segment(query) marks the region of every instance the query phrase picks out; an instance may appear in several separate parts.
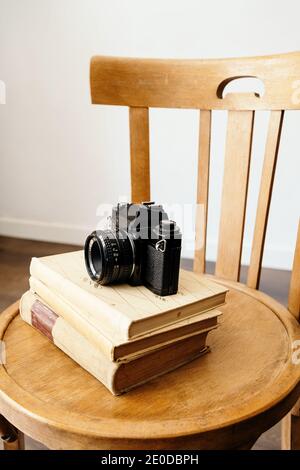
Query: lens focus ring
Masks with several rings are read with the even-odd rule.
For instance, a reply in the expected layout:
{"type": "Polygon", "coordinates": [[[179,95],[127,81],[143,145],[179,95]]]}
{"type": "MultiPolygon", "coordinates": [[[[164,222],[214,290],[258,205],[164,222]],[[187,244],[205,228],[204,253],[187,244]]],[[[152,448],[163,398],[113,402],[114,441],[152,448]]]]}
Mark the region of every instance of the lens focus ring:
{"type": "Polygon", "coordinates": [[[124,282],[129,279],[133,270],[134,262],[134,247],[131,243],[126,232],[118,234],[109,230],[100,230],[92,233],[87,239],[85,245],[85,261],[87,270],[91,278],[102,285],[109,284],[115,282],[124,282]]]}

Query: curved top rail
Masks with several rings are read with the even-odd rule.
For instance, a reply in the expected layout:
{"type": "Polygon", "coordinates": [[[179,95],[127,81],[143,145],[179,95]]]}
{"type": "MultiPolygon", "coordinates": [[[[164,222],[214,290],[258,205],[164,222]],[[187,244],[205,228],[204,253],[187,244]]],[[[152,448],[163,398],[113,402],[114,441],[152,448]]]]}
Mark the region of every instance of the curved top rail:
{"type": "Polygon", "coordinates": [[[300,109],[300,52],[294,52],[285,54],[257,57],[222,59],[207,59],[203,60],[187,59],[150,59],[98,56],[93,57],[91,61],[90,74],[92,104],[120,105],[138,107],[153,107],[209,109],[244,110],[264,109],[269,110],[300,109]],[[250,77],[256,77],[263,82],[265,87],[265,92],[263,96],[259,96],[249,93],[232,93],[223,98],[218,94],[219,87],[237,77],[250,77]]]}

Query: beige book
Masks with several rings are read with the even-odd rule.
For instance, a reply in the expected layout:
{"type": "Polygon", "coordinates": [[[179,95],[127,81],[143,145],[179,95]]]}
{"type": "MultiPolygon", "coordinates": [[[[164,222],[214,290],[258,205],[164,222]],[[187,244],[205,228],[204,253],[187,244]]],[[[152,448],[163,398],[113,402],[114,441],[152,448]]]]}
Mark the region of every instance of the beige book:
{"type": "Polygon", "coordinates": [[[31,276],[30,281],[31,291],[35,293],[37,299],[48,306],[59,316],[63,318],[92,344],[100,349],[110,361],[128,361],[179,340],[217,327],[218,322],[218,318],[222,313],[217,310],[212,310],[183,320],[171,325],[166,326],[147,334],[125,342],[114,342],[107,338],[100,329],[96,327],[74,306],[67,302],[61,297],[53,292],[44,284],[31,276]]]}
{"type": "Polygon", "coordinates": [[[173,370],[193,360],[207,352],[206,341],[207,331],[182,340],[127,363],[118,363],[108,360],[101,350],[93,345],[62,318],[58,316],[48,307],[39,302],[31,292],[27,292],[21,297],[20,308],[20,313],[23,320],[35,328],[50,340],[60,349],[105,385],[113,394],[117,395],[173,370]]]}
{"type": "Polygon", "coordinates": [[[147,333],[151,331],[214,308],[224,303],[227,289],[203,276],[197,276],[190,272],[180,271],[178,294],[164,297],[159,297],[143,286],[135,287],[125,284],[102,286],[94,282],[89,278],[85,268],[83,250],[64,254],[32,259],[30,267],[31,275],[42,282],[54,292],[76,307],[93,324],[98,327],[112,341],[124,341],[147,333]]]}

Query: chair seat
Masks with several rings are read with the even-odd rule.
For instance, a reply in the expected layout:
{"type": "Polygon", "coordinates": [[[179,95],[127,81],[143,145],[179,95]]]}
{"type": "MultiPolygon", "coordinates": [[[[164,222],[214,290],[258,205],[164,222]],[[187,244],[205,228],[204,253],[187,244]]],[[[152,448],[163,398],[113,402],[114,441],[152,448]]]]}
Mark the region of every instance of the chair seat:
{"type": "Polygon", "coordinates": [[[6,364],[0,368],[0,413],[22,431],[51,448],[74,449],[148,449],[194,449],[237,448],[256,441],[259,435],[278,421],[290,410],[300,394],[300,366],[292,363],[292,342],[300,339],[300,327],[292,315],[281,305],[266,295],[237,283],[214,279],[229,288],[226,305],[220,308],[223,312],[218,329],[210,333],[207,339],[212,352],[179,369],[121,396],[113,397],[105,387],[54,346],[49,340],[23,322],[18,314],[18,303],[11,306],[0,317],[0,337],[5,341],[6,353],[6,364]]]}

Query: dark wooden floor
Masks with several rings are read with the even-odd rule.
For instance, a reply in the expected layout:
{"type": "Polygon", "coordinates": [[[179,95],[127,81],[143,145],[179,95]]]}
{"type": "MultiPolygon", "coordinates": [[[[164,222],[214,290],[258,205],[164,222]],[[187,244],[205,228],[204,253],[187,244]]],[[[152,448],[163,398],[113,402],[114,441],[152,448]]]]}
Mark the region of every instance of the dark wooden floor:
{"type": "MultiPolygon", "coordinates": [[[[81,249],[78,246],[18,239],[0,236],[0,312],[13,302],[20,298],[21,294],[28,289],[29,265],[32,256],[38,257],[81,249]]],[[[264,269],[262,274],[261,285],[261,290],[267,293],[281,302],[286,305],[290,273],[287,271],[264,269]]],[[[280,425],[276,426],[263,435],[256,443],[255,448],[263,450],[280,448],[280,425]]],[[[26,437],[26,449],[43,449],[44,446],[26,437]]],[[[191,260],[182,260],[182,267],[189,269],[193,268],[191,260]]],[[[243,266],[241,276],[242,283],[246,277],[247,269],[243,266]]],[[[214,268],[213,263],[207,263],[207,271],[212,273],[214,268]]]]}

